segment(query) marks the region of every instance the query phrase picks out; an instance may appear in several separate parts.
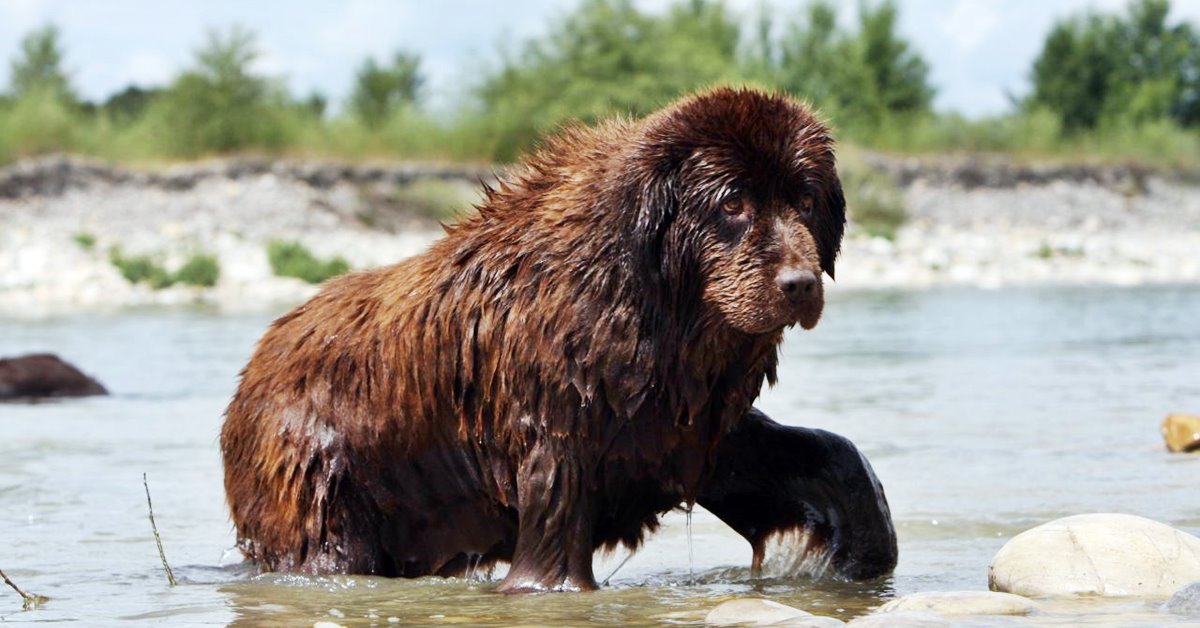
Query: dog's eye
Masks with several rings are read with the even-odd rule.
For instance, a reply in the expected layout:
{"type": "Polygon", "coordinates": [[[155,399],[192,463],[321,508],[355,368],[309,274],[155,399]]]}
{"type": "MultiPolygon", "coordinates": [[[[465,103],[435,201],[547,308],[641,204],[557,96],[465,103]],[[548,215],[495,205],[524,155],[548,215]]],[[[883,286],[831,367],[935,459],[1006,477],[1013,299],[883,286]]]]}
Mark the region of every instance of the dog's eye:
{"type": "Polygon", "coordinates": [[[739,217],[746,213],[747,208],[743,199],[739,196],[731,196],[722,201],[721,206],[722,211],[728,216],[733,217],[739,217]]]}
{"type": "Polygon", "coordinates": [[[799,212],[804,216],[808,216],[812,211],[814,202],[811,196],[806,196],[801,199],[798,208],[799,212]]]}

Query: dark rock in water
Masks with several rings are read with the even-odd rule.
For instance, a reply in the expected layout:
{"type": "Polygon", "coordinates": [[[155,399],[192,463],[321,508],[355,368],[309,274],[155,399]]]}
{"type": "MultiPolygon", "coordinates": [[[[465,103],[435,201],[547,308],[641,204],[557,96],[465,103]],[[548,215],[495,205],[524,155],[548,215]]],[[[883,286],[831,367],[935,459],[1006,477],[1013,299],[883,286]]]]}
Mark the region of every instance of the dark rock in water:
{"type": "Polygon", "coordinates": [[[1200,580],[1185,586],[1173,595],[1165,604],[1163,608],[1164,610],[1175,614],[1200,617],[1200,580]]]}
{"type": "Polygon", "coordinates": [[[45,398],[90,396],[107,394],[107,390],[95,380],[53,354],[31,354],[12,358],[0,358],[0,400],[31,400],[45,398]]]}

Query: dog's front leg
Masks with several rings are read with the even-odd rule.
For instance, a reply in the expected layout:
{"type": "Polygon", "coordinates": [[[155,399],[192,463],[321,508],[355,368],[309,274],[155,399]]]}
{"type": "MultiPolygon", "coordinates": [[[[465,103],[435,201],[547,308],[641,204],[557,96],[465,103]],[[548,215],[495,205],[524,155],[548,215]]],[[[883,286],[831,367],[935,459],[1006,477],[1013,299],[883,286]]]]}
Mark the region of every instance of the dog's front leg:
{"type": "Polygon", "coordinates": [[[753,407],[732,431],[719,444],[714,472],[702,488],[698,502],[752,543],[754,573],[761,574],[764,562],[774,558],[782,564],[775,575],[820,575],[830,566],[838,576],[861,581],[890,573],[897,563],[897,543],[889,508],[882,487],[866,459],[848,439],[825,431],[779,425],[753,407]]]}
{"type": "Polygon", "coordinates": [[[518,532],[511,569],[497,590],[504,593],[593,590],[597,588],[592,569],[593,538],[591,498],[584,492],[584,480],[579,461],[564,453],[570,449],[552,437],[534,446],[519,467],[517,481],[518,503],[518,532]]]}

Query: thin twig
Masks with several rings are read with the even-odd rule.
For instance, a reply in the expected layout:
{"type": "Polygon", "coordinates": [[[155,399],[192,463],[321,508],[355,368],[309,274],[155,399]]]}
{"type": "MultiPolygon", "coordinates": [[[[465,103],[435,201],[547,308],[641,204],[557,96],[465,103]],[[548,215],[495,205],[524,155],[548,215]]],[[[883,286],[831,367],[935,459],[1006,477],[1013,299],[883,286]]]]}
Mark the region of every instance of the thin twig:
{"type": "Polygon", "coordinates": [[[0,569],[0,578],[23,598],[23,606],[25,610],[31,609],[50,600],[45,596],[27,593],[20,588],[0,569]]]}
{"type": "Polygon", "coordinates": [[[143,472],[143,482],[146,494],[149,513],[149,518],[157,545],[159,555],[170,586],[174,587],[178,584],[173,574],[173,572],[166,558],[159,532],[156,525],[153,510],[146,474],[143,472]]]}
{"type": "Polygon", "coordinates": [[[601,583],[601,586],[608,586],[610,581],[616,574],[633,556],[634,552],[630,551],[626,556],[601,583]]]}

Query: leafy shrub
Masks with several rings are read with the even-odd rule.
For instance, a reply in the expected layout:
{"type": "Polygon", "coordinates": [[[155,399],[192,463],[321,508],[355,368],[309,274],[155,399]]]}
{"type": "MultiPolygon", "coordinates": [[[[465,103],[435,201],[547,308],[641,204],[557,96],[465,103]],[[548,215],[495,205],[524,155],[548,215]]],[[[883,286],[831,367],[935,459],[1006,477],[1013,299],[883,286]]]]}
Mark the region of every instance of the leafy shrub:
{"type": "Polygon", "coordinates": [[[202,287],[211,287],[216,285],[220,274],[219,263],[216,257],[210,254],[198,253],[192,255],[173,275],[174,281],[190,285],[202,287]]]}
{"type": "Polygon", "coordinates": [[[283,277],[291,277],[315,284],[345,273],[349,271],[349,265],[344,258],[337,256],[328,260],[319,260],[308,249],[298,242],[274,240],[268,244],[268,256],[271,267],[275,275],[283,277]]]}
{"type": "Polygon", "coordinates": [[[83,249],[89,251],[93,249],[96,243],[96,237],[92,234],[88,232],[80,232],[73,235],[73,240],[83,249]]]}
{"type": "Polygon", "coordinates": [[[174,283],[174,278],[168,273],[164,267],[147,255],[125,256],[119,247],[114,247],[110,252],[110,261],[130,283],[146,283],[156,290],[168,287],[174,283]]]}
{"type": "Polygon", "coordinates": [[[163,289],[179,283],[202,287],[213,287],[219,278],[219,262],[215,256],[203,253],[192,254],[175,273],[168,272],[164,266],[148,255],[126,256],[119,247],[113,247],[110,251],[110,261],[130,283],[145,283],[155,290],[163,289]]]}

